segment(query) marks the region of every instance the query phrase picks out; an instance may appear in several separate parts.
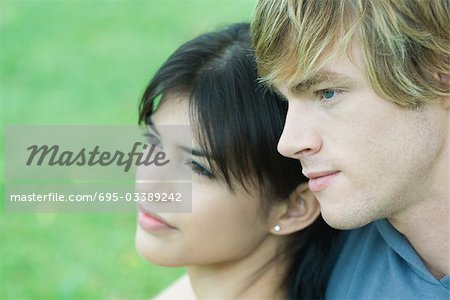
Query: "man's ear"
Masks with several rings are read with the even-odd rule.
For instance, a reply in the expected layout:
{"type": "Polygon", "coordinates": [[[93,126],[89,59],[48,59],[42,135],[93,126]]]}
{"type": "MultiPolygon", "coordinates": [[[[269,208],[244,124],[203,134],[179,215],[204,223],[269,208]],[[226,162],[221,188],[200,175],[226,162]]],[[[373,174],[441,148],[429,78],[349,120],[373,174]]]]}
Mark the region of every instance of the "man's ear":
{"type": "Polygon", "coordinates": [[[315,196],[308,188],[306,183],[302,183],[296,187],[296,188],[283,203],[275,206],[271,209],[269,217],[270,232],[277,235],[287,235],[301,230],[313,223],[316,220],[320,213],[320,206],[315,196]]]}
{"type": "MultiPolygon", "coordinates": [[[[446,85],[447,88],[450,88],[450,74],[446,74],[441,73],[437,74],[437,78],[438,77],[440,82],[446,85]]],[[[445,109],[450,109],[450,97],[445,97],[441,102],[442,107],[445,109]]],[[[450,58],[448,58],[449,59],[450,61],[450,58]]]]}
{"type": "Polygon", "coordinates": [[[442,83],[446,83],[444,84],[450,85],[450,74],[439,73],[438,76],[439,79],[442,83]]]}

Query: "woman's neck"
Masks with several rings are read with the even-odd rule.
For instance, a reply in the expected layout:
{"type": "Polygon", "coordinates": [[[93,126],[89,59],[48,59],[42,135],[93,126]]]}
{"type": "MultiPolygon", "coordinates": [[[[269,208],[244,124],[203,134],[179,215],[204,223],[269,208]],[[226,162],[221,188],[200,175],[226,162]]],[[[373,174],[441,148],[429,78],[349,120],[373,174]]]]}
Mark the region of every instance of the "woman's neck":
{"type": "Polygon", "coordinates": [[[280,240],[276,238],[269,238],[253,252],[245,257],[235,261],[213,265],[191,266],[187,268],[190,279],[194,292],[198,300],[208,299],[286,299],[287,293],[286,289],[282,284],[287,267],[277,256],[277,250],[280,240]]]}

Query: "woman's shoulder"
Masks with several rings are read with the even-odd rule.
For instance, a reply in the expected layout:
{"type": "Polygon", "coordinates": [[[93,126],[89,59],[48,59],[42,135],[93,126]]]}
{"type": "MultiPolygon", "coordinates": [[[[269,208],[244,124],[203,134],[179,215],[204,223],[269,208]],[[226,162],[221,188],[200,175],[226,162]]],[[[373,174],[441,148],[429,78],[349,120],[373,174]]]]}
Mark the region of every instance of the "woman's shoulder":
{"type": "Polygon", "coordinates": [[[156,300],[194,300],[196,299],[190,283],[189,277],[185,274],[169,286],[151,299],[156,300]]]}

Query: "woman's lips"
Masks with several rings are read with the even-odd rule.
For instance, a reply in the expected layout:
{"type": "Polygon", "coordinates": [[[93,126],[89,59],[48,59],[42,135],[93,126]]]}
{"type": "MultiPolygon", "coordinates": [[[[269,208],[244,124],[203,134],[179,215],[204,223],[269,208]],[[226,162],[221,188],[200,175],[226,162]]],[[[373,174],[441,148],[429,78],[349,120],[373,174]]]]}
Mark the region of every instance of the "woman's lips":
{"type": "Polygon", "coordinates": [[[166,230],[170,230],[177,229],[166,222],[166,221],[152,213],[146,212],[139,210],[138,213],[138,223],[141,228],[148,232],[162,231],[166,230]]]}
{"type": "Polygon", "coordinates": [[[313,192],[318,192],[326,188],[333,182],[336,177],[336,176],[341,172],[338,171],[334,172],[330,172],[318,175],[306,176],[310,178],[308,185],[309,189],[313,192]]]}

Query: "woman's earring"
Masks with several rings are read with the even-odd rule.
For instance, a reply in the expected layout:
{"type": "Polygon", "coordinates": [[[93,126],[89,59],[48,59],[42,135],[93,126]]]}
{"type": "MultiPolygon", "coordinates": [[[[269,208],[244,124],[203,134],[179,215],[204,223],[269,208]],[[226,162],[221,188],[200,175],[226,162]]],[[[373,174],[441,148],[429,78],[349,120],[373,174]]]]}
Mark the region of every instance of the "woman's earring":
{"type": "Polygon", "coordinates": [[[277,225],[274,226],[274,231],[276,232],[280,232],[281,228],[281,226],[277,224],[277,225]]]}

